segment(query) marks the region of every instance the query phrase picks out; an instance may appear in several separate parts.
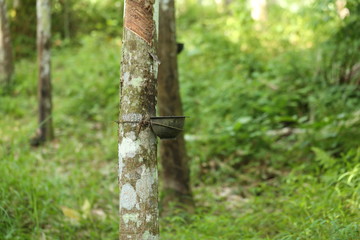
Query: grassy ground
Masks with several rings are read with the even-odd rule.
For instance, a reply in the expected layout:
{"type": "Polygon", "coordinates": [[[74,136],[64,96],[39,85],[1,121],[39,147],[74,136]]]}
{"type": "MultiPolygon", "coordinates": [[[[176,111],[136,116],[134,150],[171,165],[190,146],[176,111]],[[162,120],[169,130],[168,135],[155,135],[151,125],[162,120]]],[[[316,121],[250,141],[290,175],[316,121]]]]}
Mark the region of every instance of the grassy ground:
{"type": "MultiPolygon", "coordinates": [[[[161,237],[166,240],[209,240],[213,239],[248,240],[360,240],[360,121],[358,84],[339,84],[339,75],[350,54],[353,59],[359,59],[356,32],[349,23],[354,14],[343,21],[337,17],[336,10],[331,4],[314,4],[310,7],[303,6],[298,12],[286,11],[277,5],[270,10],[268,22],[264,26],[254,23],[246,6],[240,1],[232,3],[231,12],[207,5],[199,8],[197,1],[188,0],[178,3],[178,39],[185,44],[185,50],[179,57],[181,88],[185,114],[190,117],[186,125],[187,146],[191,161],[192,184],[197,206],[194,214],[180,213],[161,219],[161,237]],[[343,43],[341,33],[345,34],[347,41],[343,43]]],[[[103,34],[94,33],[89,36],[77,39],[77,45],[67,46],[59,40],[54,41],[53,56],[54,123],[56,139],[40,148],[31,148],[29,142],[37,129],[36,72],[35,57],[17,61],[15,83],[9,92],[0,94],[0,240],[118,239],[117,126],[119,73],[121,40],[107,37],[103,34]]]]}
{"type": "MultiPolygon", "coordinates": [[[[29,239],[118,239],[117,126],[114,122],[117,118],[118,96],[119,40],[93,36],[84,39],[80,48],[74,49],[58,49],[54,50],[53,69],[54,101],[54,121],[56,140],[40,148],[30,148],[29,141],[36,129],[36,73],[34,60],[24,60],[17,64],[16,86],[11,93],[0,97],[0,192],[0,239],[22,240],[29,239]]],[[[201,153],[207,143],[212,144],[211,140],[199,141],[190,137],[189,146],[192,163],[194,193],[198,206],[195,214],[179,213],[161,220],[162,239],[187,240],[227,239],[232,240],[248,239],[309,240],[360,240],[359,221],[360,148],[353,148],[335,158],[320,149],[315,148],[308,154],[315,155],[312,165],[305,157],[303,163],[264,167],[262,163],[251,163],[236,169],[230,166],[229,161],[239,156],[226,157],[221,166],[220,155],[203,160],[201,153]],[[208,168],[212,161],[217,161],[214,169],[208,168]]],[[[197,109],[187,106],[186,111],[195,113],[197,109]]],[[[184,81],[185,91],[191,91],[191,87],[184,81]]],[[[216,144],[207,146],[216,148],[216,144]]]]}
{"type": "Polygon", "coordinates": [[[116,239],[117,231],[117,165],[117,127],[114,122],[117,118],[117,96],[113,94],[113,104],[103,108],[102,101],[108,91],[117,92],[119,47],[115,44],[111,44],[104,42],[103,51],[107,47],[112,49],[92,54],[96,47],[94,42],[78,52],[72,50],[66,51],[61,56],[55,52],[53,65],[54,109],[54,120],[56,140],[41,148],[29,148],[29,139],[34,135],[36,128],[36,84],[35,65],[31,60],[18,63],[16,80],[18,84],[12,96],[2,97],[1,102],[1,109],[4,113],[1,123],[1,182],[1,221],[0,234],[5,239],[116,239]],[[101,64],[101,59],[111,60],[115,66],[115,75],[110,82],[103,79],[112,77],[101,64]],[[113,86],[98,92],[105,82],[113,86]],[[86,88],[87,93],[80,93],[86,88]]]}

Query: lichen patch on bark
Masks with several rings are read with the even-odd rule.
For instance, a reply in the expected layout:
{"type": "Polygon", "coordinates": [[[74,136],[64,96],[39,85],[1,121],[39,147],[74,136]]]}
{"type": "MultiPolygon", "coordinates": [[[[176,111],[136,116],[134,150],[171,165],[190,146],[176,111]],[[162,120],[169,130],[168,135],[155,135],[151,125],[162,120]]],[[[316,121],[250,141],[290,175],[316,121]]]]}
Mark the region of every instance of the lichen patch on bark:
{"type": "Polygon", "coordinates": [[[136,191],[142,202],[143,201],[148,201],[148,199],[151,194],[152,191],[153,193],[153,184],[154,184],[156,180],[157,174],[156,168],[151,168],[153,169],[147,168],[143,165],[140,167],[141,175],[141,176],[139,180],[137,180],[136,185],[136,191]]]}
{"type": "Polygon", "coordinates": [[[122,187],[120,195],[121,200],[120,203],[120,208],[124,208],[128,210],[129,210],[133,209],[137,202],[136,192],[135,191],[133,187],[128,183],[122,187]]]}
{"type": "Polygon", "coordinates": [[[142,225],[141,224],[141,221],[139,221],[139,214],[137,213],[133,214],[132,213],[128,214],[124,214],[122,218],[125,224],[129,224],[129,222],[133,222],[134,223],[138,226],[142,225]]]}
{"type": "MultiPolygon", "coordinates": [[[[141,114],[137,113],[133,113],[129,114],[124,114],[122,117],[122,121],[127,122],[140,122],[143,118],[143,116],[141,114]]],[[[127,97],[131,97],[129,96],[123,96],[123,98],[127,97]]]]}
{"type": "Polygon", "coordinates": [[[149,232],[147,231],[143,234],[142,239],[145,240],[158,240],[159,238],[159,236],[157,235],[153,235],[149,232]]]}
{"type": "Polygon", "coordinates": [[[140,78],[133,78],[131,82],[130,82],[132,86],[137,88],[141,87],[142,83],[143,83],[144,79],[140,78]]]}
{"type": "Polygon", "coordinates": [[[136,150],[139,146],[139,142],[132,138],[124,137],[119,145],[119,159],[130,158],[134,157],[136,153],[136,150]]]}
{"type": "Polygon", "coordinates": [[[147,214],[146,217],[146,222],[150,222],[152,219],[152,215],[151,214],[147,214]]]}
{"type": "Polygon", "coordinates": [[[124,76],[124,80],[127,81],[129,80],[130,74],[129,72],[126,72],[122,75],[124,76]]]}

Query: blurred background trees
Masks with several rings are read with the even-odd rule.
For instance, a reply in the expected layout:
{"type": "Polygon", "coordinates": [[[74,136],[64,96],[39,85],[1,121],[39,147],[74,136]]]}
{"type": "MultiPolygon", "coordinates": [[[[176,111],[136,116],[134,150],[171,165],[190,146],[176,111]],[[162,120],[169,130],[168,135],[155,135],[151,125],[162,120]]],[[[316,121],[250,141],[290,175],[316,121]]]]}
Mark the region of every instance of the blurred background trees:
{"type": "Polygon", "coordinates": [[[36,38],[37,46],[38,80],[38,127],[35,138],[30,141],[33,146],[37,146],[47,141],[51,141],[54,137],[52,109],[52,94],[51,71],[51,23],[52,25],[51,16],[51,0],[37,0],[36,4],[37,22],[37,33],[36,38]]]}
{"type": "MultiPolygon", "coordinates": [[[[52,16],[53,26],[52,30],[53,38],[53,43],[56,47],[67,46],[69,43],[68,39],[72,38],[75,43],[79,41],[79,37],[86,35],[96,30],[101,31],[105,30],[109,36],[113,37],[121,35],[121,28],[123,19],[122,17],[123,1],[105,0],[105,1],[71,0],[54,0],[52,3],[52,16]]],[[[36,0],[8,0],[10,20],[11,22],[11,32],[14,36],[13,42],[16,47],[14,51],[17,58],[25,57],[34,55],[36,28],[36,24],[24,24],[24,22],[36,22],[36,0]]]]}
{"type": "MultiPolygon", "coordinates": [[[[159,67],[158,80],[158,110],[159,116],[183,116],[183,111],[180,93],[180,86],[179,82],[177,58],[178,50],[178,45],[176,39],[175,0],[168,1],[163,0],[160,4],[159,40],[158,51],[159,58],[161,63],[159,67]]],[[[163,178],[163,213],[167,214],[171,213],[171,205],[179,206],[192,212],[194,204],[190,183],[189,159],[187,154],[184,137],[183,133],[175,139],[160,141],[160,159],[162,167],[161,174],[163,178]]]]}
{"type": "Polygon", "coordinates": [[[14,69],[13,63],[12,48],[11,38],[10,34],[8,18],[7,13],[7,8],[5,0],[1,0],[0,3],[0,87],[3,88],[7,87],[10,83],[14,69]]]}

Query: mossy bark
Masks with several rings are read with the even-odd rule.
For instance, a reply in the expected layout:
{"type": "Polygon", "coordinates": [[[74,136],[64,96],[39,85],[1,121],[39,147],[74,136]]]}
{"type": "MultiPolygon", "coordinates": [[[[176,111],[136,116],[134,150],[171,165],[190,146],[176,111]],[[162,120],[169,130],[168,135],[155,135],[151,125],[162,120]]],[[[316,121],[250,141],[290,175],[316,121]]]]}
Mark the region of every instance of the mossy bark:
{"type": "Polygon", "coordinates": [[[6,87],[4,86],[10,85],[9,84],[11,80],[14,68],[13,62],[12,49],[10,34],[9,25],[7,17],[7,11],[6,4],[5,0],[0,0],[0,83],[1,87],[6,87]]]}
{"type": "MultiPolygon", "coordinates": [[[[160,7],[159,40],[159,56],[161,63],[159,67],[158,88],[158,95],[159,107],[158,109],[160,116],[179,116],[183,115],[181,99],[179,88],[178,74],[177,57],[176,29],[175,18],[175,5],[174,0],[161,0],[160,7]]],[[[160,154],[162,169],[164,197],[162,201],[164,215],[169,213],[169,206],[172,202],[188,210],[192,210],[193,206],[193,200],[190,186],[190,182],[188,160],[184,137],[182,133],[176,140],[163,140],[160,144],[160,154]]]]}
{"type": "Polygon", "coordinates": [[[155,116],[157,89],[156,83],[158,62],[156,57],[157,31],[158,2],[151,0],[125,0],[124,19],[125,24],[123,38],[120,95],[119,138],[119,170],[120,204],[119,208],[120,216],[120,240],[130,239],[153,240],[159,239],[158,207],[158,183],[157,160],[157,140],[148,122],[150,116],[155,116]]]}
{"type": "Polygon", "coordinates": [[[50,0],[37,0],[37,40],[38,62],[38,105],[39,103],[38,116],[39,126],[37,134],[37,139],[39,143],[41,143],[53,139],[54,135],[52,123],[52,97],[51,74],[51,55],[50,51],[51,43],[51,13],[50,0]]]}

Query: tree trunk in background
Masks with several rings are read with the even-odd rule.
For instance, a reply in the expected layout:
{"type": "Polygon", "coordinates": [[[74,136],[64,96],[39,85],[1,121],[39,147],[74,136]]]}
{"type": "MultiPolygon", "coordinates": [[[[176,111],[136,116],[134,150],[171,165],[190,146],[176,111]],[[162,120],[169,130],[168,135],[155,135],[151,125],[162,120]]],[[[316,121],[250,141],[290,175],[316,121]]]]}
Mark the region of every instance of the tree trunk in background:
{"type": "Polygon", "coordinates": [[[70,14],[71,4],[70,0],[63,0],[62,2],[63,6],[63,10],[64,26],[64,38],[66,39],[70,39],[70,14]]]}
{"type": "Polygon", "coordinates": [[[10,33],[7,16],[7,10],[5,0],[0,0],[0,83],[1,87],[7,86],[10,83],[14,68],[13,65],[12,49],[11,42],[10,33]]]}
{"type": "MultiPolygon", "coordinates": [[[[158,109],[160,116],[182,116],[183,114],[181,99],[179,89],[177,62],[176,24],[175,23],[175,5],[174,0],[161,0],[160,8],[159,41],[159,56],[161,63],[159,67],[158,88],[158,95],[159,107],[158,109]]],[[[169,210],[169,204],[172,202],[179,205],[179,202],[184,207],[189,210],[193,208],[193,202],[190,184],[188,161],[183,133],[174,140],[162,140],[160,144],[160,155],[163,173],[164,198],[163,201],[165,215],[169,210]]]]}
{"type": "Polygon", "coordinates": [[[38,61],[38,83],[39,117],[39,126],[37,135],[38,143],[40,143],[51,140],[54,136],[52,124],[52,98],[51,75],[51,56],[50,52],[51,40],[51,13],[50,0],[37,0],[37,39],[38,61]]]}
{"type": "Polygon", "coordinates": [[[267,9],[268,5],[267,0],[250,0],[251,12],[251,14],[252,18],[256,21],[262,22],[266,22],[267,18],[267,9]]]}
{"type": "Polygon", "coordinates": [[[13,7],[14,9],[18,9],[20,6],[20,0],[14,0],[13,3],[13,7]]]}
{"type": "Polygon", "coordinates": [[[120,240],[130,239],[135,240],[159,240],[158,208],[158,181],[157,158],[157,140],[148,122],[150,116],[155,116],[156,97],[157,95],[156,82],[158,63],[156,52],[158,20],[158,0],[126,0],[124,10],[124,25],[122,63],[120,95],[119,138],[119,170],[120,204],[119,208],[120,216],[120,240]]]}
{"type": "Polygon", "coordinates": [[[229,8],[229,5],[234,1],[232,0],[223,0],[222,3],[223,1],[223,5],[226,11],[227,10],[228,12],[229,8]]]}

